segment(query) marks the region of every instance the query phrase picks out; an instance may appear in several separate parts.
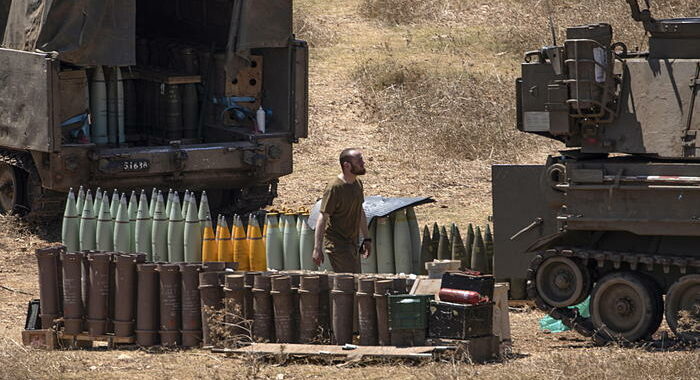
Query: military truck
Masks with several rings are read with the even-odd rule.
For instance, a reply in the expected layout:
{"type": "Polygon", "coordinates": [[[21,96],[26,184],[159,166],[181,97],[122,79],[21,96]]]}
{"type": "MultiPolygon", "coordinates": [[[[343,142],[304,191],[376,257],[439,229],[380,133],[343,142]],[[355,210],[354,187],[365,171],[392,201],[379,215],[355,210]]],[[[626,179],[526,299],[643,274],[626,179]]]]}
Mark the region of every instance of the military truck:
{"type": "Polygon", "coordinates": [[[35,215],[59,215],[65,192],[80,185],[125,190],[156,187],[207,191],[213,208],[228,207],[235,211],[253,210],[270,203],[275,196],[278,178],[292,172],[292,144],[307,136],[308,44],[295,38],[292,32],[292,7],[289,1],[261,0],[190,0],[168,1],[144,0],[11,0],[0,4],[0,132],[0,206],[3,212],[18,211],[35,215]]]}
{"type": "Polygon", "coordinates": [[[514,296],[528,296],[542,310],[599,343],[614,340],[631,342],[647,339],[658,330],[664,316],[671,330],[682,340],[700,341],[700,143],[700,109],[696,106],[700,81],[700,18],[655,19],[650,9],[641,9],[636,0],[628,0],[634,20],[641,22],[648,35],[648,51],[630,51],[622,42],[613,43],[613,27],[607,24],[593,24],[568,28],[563,46],[550,46],[525,53],[521,78],[517,79],[517,129],[563,142],[568,149],[548,158],[545,165],[493,166],[493,189],[495,244],[495,274],[499,280],[511,280],[514,296]],[[590,318],[570,307],[583,301],[590,296],[590,318]]]}

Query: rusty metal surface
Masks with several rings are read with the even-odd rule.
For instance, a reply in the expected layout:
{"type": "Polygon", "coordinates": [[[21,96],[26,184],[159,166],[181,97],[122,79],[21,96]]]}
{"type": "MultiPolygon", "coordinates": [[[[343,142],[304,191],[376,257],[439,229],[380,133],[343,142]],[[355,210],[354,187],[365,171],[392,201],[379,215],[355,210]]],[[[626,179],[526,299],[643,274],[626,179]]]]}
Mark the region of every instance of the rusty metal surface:
{"type": "Polygon", "coordinates": [[[322,332],[319,324],[320,298],[319,292],[320,282],[320,277],[313,275],[306,275],[301,278],[299,290],[299,299],[300,323],[299,334],[301,343],[312,343],[322,332]]]}
{"type": "Polygon", "coordinates": [[[391,338],[389,322],[388,295],[393,290],[393,280],[377,280],[375,283],[375,287],[374,294],[376,307],[378,339],[379,345],[386,346],[391,344],[391,338]]]}
{"type": "Polygon", "coordinates": [[[181,281],[181,301],[182,323],[181,327],[182,331],[182,345],[186,347],[196,347],[202,342],[202,320],[200,292],[198,287],[199,285],[199,275],[201,268],[201,264],[188,264],[180,263],[181,281]]]}
{"type": "Polygon", "coordinates": [[[256,341],[265,341],[269,342],[275,340],[275,331],[273,301],[270,294],[271,286],[271,277],[267,275],[261,274],[254,277],[254,282],[252,290],[253,296],[253,307],[254,311],[253,320],[253,336],[256,341]]]}
{"type": "Polygon", "coordinates": [[[364,278],[359,280],[358,290],[356,294],[360,340],[360,345],[365,346],[376,346],[378,343],[377,318],[377,313],[376,304],[374,296],[375,284],[375,279],[371,278],[364,278]]]}
{"type": "Polygon", "coordinates": [[[135,307],[137,283],[136,284],[137,276],[136,270],[137,258],[135,255],[127,255],[121,254],[115,256],[115,286],[114,291],[115,295],[114,324],[115,335],[121,337],[128,337],[134,335],[134,323],[136,311],[135,307]]]}
{"type": "Polygon", "coordinates": [[[272,278],[272,282],[270,294],[272,294],[273,304],[276,341],[279,343],[295,343],[297,333],[295,326],[293,315],[294,307],[294,295],[292,294],[291,279],[289,276],[277,276],[272,278]]]}
{"type": "Polygon", "coordinates": [[[139,291],[137,297],[136,336],[137,343],[141,346],[154,346],[159,340],[158,330],[159,328],[159,276],[157,270],[157,264],[138,264],[137,267],[139,291]]]}
{"type": "Polygon", "coordinates": [[[336,275],[334,278],[333,288],[331,291],[332,313],[332,324],[334,343],[339,345],[343,345],[348,343],[352,343],[353,332],[355,280],[354,276],[348,275],[336,275]]]}
{"type": "Polygon", "coordinates": [[[59,293],[59,289],[62,285],[58,277],[58,264],[60,254],[65,251],[65,247],[60,246],[41,249],[37,249],[35,252],[38,264],[39,280],[41,319],[43,329],[52,328],[54,319],[60,317],[60,308],[61,298],[59,293]]]}
{"type": "Polygon", "coordinates": [[[82,288],[82,264],[84,256],[83,252],[62,252],[61,256],[63,272],[63,288],[64,331],[69,334],[80,334],[83,330],[83,322],[84,310],[82,288]]]}
{"type": "Polygon", "coordinates": [[[212,320],[215,310],[221,310],[223,307],[223,300],[224,296],[223,289],[223,285],[221,279],[221,273],[227,272],[205,272],[199,273],[199,290],[202,309],[201,313],[203,341],[202,342],[204,346],[210,345],[212,341],[210,334],[210,323],[217,323],[212,320]]]}
{"type": "Polygon", "coordinates": [[[110,255],[106,253],[88,253],[89,271],[89,281],[88,304],[86,319],[89,334],[93,336],[103,335],[106,331],[109,314],[110,280],[110,255]]]}
{"type": "Polygon", "coordinates": [[[232,274],[226,276],[225,281],[224,293],[225,299],[226,317],[225,322],[232,324],[231,331],[234,336],[245,336],[247,328],[249,327],[244,315],[245,305],[245,274],[232,274]]]}

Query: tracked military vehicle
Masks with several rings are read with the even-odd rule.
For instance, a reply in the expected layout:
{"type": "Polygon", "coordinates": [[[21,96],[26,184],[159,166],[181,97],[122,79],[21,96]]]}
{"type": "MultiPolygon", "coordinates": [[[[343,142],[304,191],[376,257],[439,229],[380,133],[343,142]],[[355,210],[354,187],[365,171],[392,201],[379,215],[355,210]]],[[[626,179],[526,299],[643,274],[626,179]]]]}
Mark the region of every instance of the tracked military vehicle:
{"type": "Polygon", "coordinates": [[[67,190],[78,185],[122,190],[154,187],[208,191],[212,208],[227,208],[241,212],[268,205],[276,195],[277,179],[292,172],[292,144],[307,135],[307,43],[295,39],[292,30],[292,6],[290,1],[258,0],[183,0],[177,1],[131,0],[108,1],[100,0],[11,0],[0,4],[0,163],[0,208],[4,211],[18,210],[38,215],[57,216],[67,190]]]}
{"type": "Polygon", "coordinates": [[[628,0],[634,20],[641,22],[648,35],[648,51],[632,52],[622,43],[614,43],[612,25],[594,24],[568,28],[563,46],[550,46],[526,53],[521,76],[517,81],[517,129],[561,141],[569,149],[549,158],[544,166],[493,166],[493,182],[495,243],[495,275],[501,280],[511,280],[513,295],[528,295],[538,307],[576,330],[599,341],[619,340],[632,342],[649,338],[659,328],[664,315],[671,330],[682,340],[700,341],[700,171],[700,103],[697,99],[700,82],[700,18],[655,19],[649,9],[640,9],[636,0],[628,0]],[[590,319],[571,307],[590,297],[590,319]]]}

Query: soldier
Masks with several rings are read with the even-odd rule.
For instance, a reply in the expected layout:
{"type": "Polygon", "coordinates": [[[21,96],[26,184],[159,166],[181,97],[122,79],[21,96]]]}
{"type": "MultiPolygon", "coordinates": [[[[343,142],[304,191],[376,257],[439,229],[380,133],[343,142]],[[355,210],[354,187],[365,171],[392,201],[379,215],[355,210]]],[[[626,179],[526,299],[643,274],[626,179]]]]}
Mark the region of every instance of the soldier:
{"type": "Polygon", "coordinates": [[[356,177],[366,174],[361,150],[350,148],[342,150],[339,158],[342,172],[330,182],[325,190],[315,231],[315,244],[313,252],[313,260],[319,266],[324,260],[324,250],[329,259],[334,271],[340,273],[356,273],[360,272],[359,252],[366,258],[371,254],[371,240],[369,236],[365,213],[362,206],[364,199],[362,182],[356,177]],[[357,247],[360,235],[364,237],[361,247],[357,247]]]}

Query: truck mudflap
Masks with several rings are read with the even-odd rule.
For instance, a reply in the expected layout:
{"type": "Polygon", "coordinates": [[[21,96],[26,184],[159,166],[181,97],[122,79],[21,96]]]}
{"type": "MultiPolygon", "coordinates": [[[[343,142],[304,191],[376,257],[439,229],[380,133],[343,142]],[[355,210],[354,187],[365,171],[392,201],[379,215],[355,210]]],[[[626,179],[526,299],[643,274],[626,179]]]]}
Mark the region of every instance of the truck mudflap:
{"type": "Polygon", "coordinates": [[[291,157],[291,145],[283,143],[283,138],[272,138],[253,142],[240,142],[184,145],[174,142],[167,146],[120,148],[97,149],[79,145],[63,146],[62,152],[51,156],[50,167],[42,173],[51,181],[51,188],[65,192],[79,180],[81,184],[122,188],[123,187],[142,186],[146,177],[154,186],[163,185],[176,188],[185,187],[192,189],[217,188],[244,188],[259,183],[265,183],[292,172],[292,161],[286,158],[291,157]],[[90,165],[80,165],[87,161],[90,165]],[[68,175],[55,175],[61,172],[68,175]]]}

